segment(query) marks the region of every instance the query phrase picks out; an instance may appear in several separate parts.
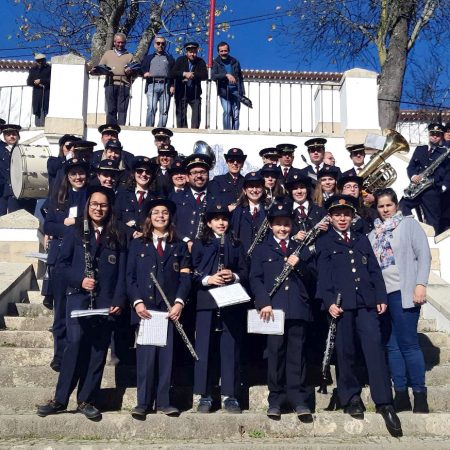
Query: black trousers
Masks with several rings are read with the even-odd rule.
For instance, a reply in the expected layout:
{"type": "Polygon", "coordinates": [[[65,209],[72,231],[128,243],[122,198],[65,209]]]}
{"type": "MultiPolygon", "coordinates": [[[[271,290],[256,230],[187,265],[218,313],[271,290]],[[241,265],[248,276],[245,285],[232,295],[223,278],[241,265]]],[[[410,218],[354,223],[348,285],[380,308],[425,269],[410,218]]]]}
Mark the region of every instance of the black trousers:
{"type": "Polygon", "coordinates": [[[187,106],[189,105],[192,110],[191,124],[191,128],[196,129],[200,128],[201,116],[201,97],[191,96],[188,94],[185,96],[175,98],[176,110],[177,128],[188,128],[187,119],[187,106]]]}
{"type": "Polygon", "coordinates": [[[107,110],[106,123],[125,125],[129,100],[130,91],[130,87],[123,85],[111,85],[105,87],[105,95],[107,110]]]}

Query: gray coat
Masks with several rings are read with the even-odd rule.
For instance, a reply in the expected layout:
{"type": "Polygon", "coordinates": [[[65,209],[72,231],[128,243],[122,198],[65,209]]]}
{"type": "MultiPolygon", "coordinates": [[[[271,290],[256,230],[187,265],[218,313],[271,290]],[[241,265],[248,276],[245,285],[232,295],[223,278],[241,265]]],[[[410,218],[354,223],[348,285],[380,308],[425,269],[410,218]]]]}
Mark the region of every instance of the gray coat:
{"type": "MultiPolygon", "coordinates": [[[[417,284],[427,286],[431,264],[431,254],[426,235],[419,223],[411,216],[407,216],[402,220],[398,226],[393,232],[393,237],[391,245],[400,276],[400,288],[403,308],[411,308],[416,306],[413,301],[413,296],[414,290],[417,284]]],[[[369,235],[369,239],[373,247],[375,239],[375,229],[369,235]]]]}

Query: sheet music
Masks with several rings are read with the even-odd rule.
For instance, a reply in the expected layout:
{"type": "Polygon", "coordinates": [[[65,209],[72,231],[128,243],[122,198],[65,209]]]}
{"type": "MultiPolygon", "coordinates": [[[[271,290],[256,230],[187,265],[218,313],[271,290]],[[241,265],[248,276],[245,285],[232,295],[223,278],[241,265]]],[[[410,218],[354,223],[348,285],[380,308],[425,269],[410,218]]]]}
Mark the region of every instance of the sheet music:
{"type": "Polygon", "coordinates": [[[253,310],[248,310],[247,325],[247,332],[256,334],[279,335],[284,335],[284,328],[285,314],[283,310],[273,309],[274,320],[264,321],[259,317],[259,312],[255,309],[251,309],[253,310]]]}
{"type": "Polygon", "coordinates": [[[250,297],[240,283],[234,283],[234,284],[218,287],[209,290],[219,308],[241,303],[244,303],[250,300],[250,297]]]}
{"type": "Polygon", "coordinates": [[[136,343],[140,345],[151,345],[163,347],[167,345],[167,339],[168,323],[167,312],[155,311],[149,310],[152,319],[141,319],[137,337],[136,343]]]}
{"type": "Polygon", "coordinates": [[[109,308],[104,308],[100,309],[91,309],[79,310],[75,310],[71,312],[71,318],[81,317],[85,317],[98,315],[107,316],[109,315],[109,308]]]}
{"type": "Polygon", "coordinates": [[[78,214],[77,215],[78,209],[77,205],[69,208],[69,213],[68,217],[71,218],[76,218],[78,214]]]}

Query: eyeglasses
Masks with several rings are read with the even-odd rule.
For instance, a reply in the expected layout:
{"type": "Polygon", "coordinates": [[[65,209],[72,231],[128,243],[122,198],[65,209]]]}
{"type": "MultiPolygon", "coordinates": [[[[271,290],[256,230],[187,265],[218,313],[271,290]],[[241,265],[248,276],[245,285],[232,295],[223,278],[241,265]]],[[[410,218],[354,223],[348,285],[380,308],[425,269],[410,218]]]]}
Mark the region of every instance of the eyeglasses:
{"type": "Polygon", "coordinates": [[[107,203],[90,202],[89,205],[90,208],[95,210],[96,209],[100,208],[100,209],[104,210],[109,208],[109,204],[107,203]]]}
{"type": "Polygon", "coordinates": [[[200,171],[193,171],[188,174],[191,176],[198,176],[196,175],[202,176],[207,175],[207,172],[204,170],[200,171]]]}
{"type": "Polygon", "coordinates": [[[164,46],[167,44],[163,41],[155,41],[155,45],[160,45],[164,46]]]}
{"type": "Polygon", "coordinates": [[[139,169],[135,169],[135,172],[139,175],[145,174],[148,175],[152,175],[152,171],[149,169],[137,168],[139,169]]]}
{"type": "Polygon", "coordinates": [[[355,184],[356,185],[347,184],[343,186],[343,189],[351,190],[355,190],[359,189],[359,185],[355,184]]]}

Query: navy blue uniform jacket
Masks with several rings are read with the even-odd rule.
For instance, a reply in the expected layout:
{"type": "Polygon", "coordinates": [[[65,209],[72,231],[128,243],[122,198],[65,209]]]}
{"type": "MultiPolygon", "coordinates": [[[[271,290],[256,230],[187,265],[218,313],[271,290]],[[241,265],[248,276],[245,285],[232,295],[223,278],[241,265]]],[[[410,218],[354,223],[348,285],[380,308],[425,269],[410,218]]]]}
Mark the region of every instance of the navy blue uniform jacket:
{"type": "Polygon", "coordinates": [[[362,299],[365,306],[374,308],[378,304],[386,303],[387,297],[385,285],[381,271],[369,241],[365,235],[357,232],[350,232],[350,243],[346,243],[332,227],[328,232],[319,237],[316,242],[316,246],[318,277],[317,297],[322,299],[326,310],[335,303],[337,294],[342,293],[342,310],[356,309],[362,299]]]}
{"type": "MultiPolygon", "coordinates": [[[[283,268],[286,258],[279,245],[274,238],[271,232],[266,241],[257,246],[251,258],[250,281],[250,285],[252,293],[255,298],[255,307],[259,310],[267,306],[272,306],[273,309],[282,309],[285,313],[285,319],[298,319],[308,321],[312,320],[308,294],[303,279],[308,276],[309,272],[308,264],[301,259],[291,272],[287,279],[282,283],[271,299],[269,293],[274,285],[275,277],[279,275],[283,268]]],[[[291,255],[299,244],[290,239],[288,247],[287,256],[291,255]]]]}
{"type": "Polygon", "coordinates": [[[5,142],[0,141],[0,196],[5,197],[13,195],[11,186],[10,171],[10,166],[11,154],[8,150],[5,142]]]}
{"type": "MultiPolygon", "coordinates": [[[[217,309],[217,305],[209,292],[214,286],[202,286],[202,279],[206,276],[213,275],[217,272],[219,255],[220,239],[215,238],[206,242],[197,239],[195,240],[192,249],[192,263],[194,271],[194,275],[193,280],[197,289],[197,310],[210,310],[217,309]]],[[[230,270],[239,276],[241,284],[245,287],[248,281],[248,268],[245,255],[244,250],[240,242],[231,242],[228,234],[225,239],[224,254],[224,267],[230,270]]]]}
{"type": "MultiPolygon", "coordinates": [[[[96,281],[96,292],[95,308],[107,308],[111,306],[124,306],[126,301],[126,286],[125,282],[126,264],[126,253],[124,247],[113,248],[108,242],[104,234],[101,235],[99,243],[97,245],[94,233],[91,233],[90,242],[96,281]]],[[[82,239],[81,228],[75,225],[70,227],[63,239],[59,261],[68,285],[67,294],[68,306],[69,310],[80,309],[85,309],[89,307],[89,294],[81,286],[82,282],[85,277],[85,251],[82,239]]]]}
{"type": "Polygon", "coordinates": [[[235,184],[231,175],[228,173],[226,174],[213,177],[215,178],[209,183],[209,188],[212,194],[224,205],[229,205],[236,202],[242,191],[243,186],[244,182],[244,178],[240,173],[235,184]]]}
{"type": "MultiPolygon", "coordinates": [[[[309,201],[309,208],[305,219],[301,219],[297,211],[293,211],[293,222],[292,235],[296,234],[300,231],[309,231],[327,215],[325,208],[319,206],[309,201]]],[[[293,208],[293,202],[292,205],[293,208]]]]}
{"type": "MultiPolygon", "coordinates": [[[[143,300],[147,309],[167,311],[167,307],[149,275],[151,271],[155,276],[172,306],[176,298],[180,298],[186,303],[191,287],[191,275],[187,273],[180,273],[182,269],[191,268],[191,258],[186,243],[178,240],[166,243],[163,258],[159,257],[153,242],[148,242],[140,238],[132,241],[129,248],[127,264],[127,272],[126,276],[128,297],[132,306],[137,299],[143,300]]],[[[140,319],[132,308],[132,323],[137,323],[140,319]]]]}
{"type": "MultiPolygon", "coordinates": [[[[428,151],[429,147],[428,145],[417,146],[411,158],[407,168],[407,173],[410,180],[413,175],[417,175],[423,172],[427,168],[429,167],[431,163],[441,156],[446,151],[446,147],[436,147],[431,156],[430,157],[428,151]]],[[[441,187],[443,181],[445,170],[445,163],[442,163],[430,177],[434,180],[434,186],[441,187]]]]}

